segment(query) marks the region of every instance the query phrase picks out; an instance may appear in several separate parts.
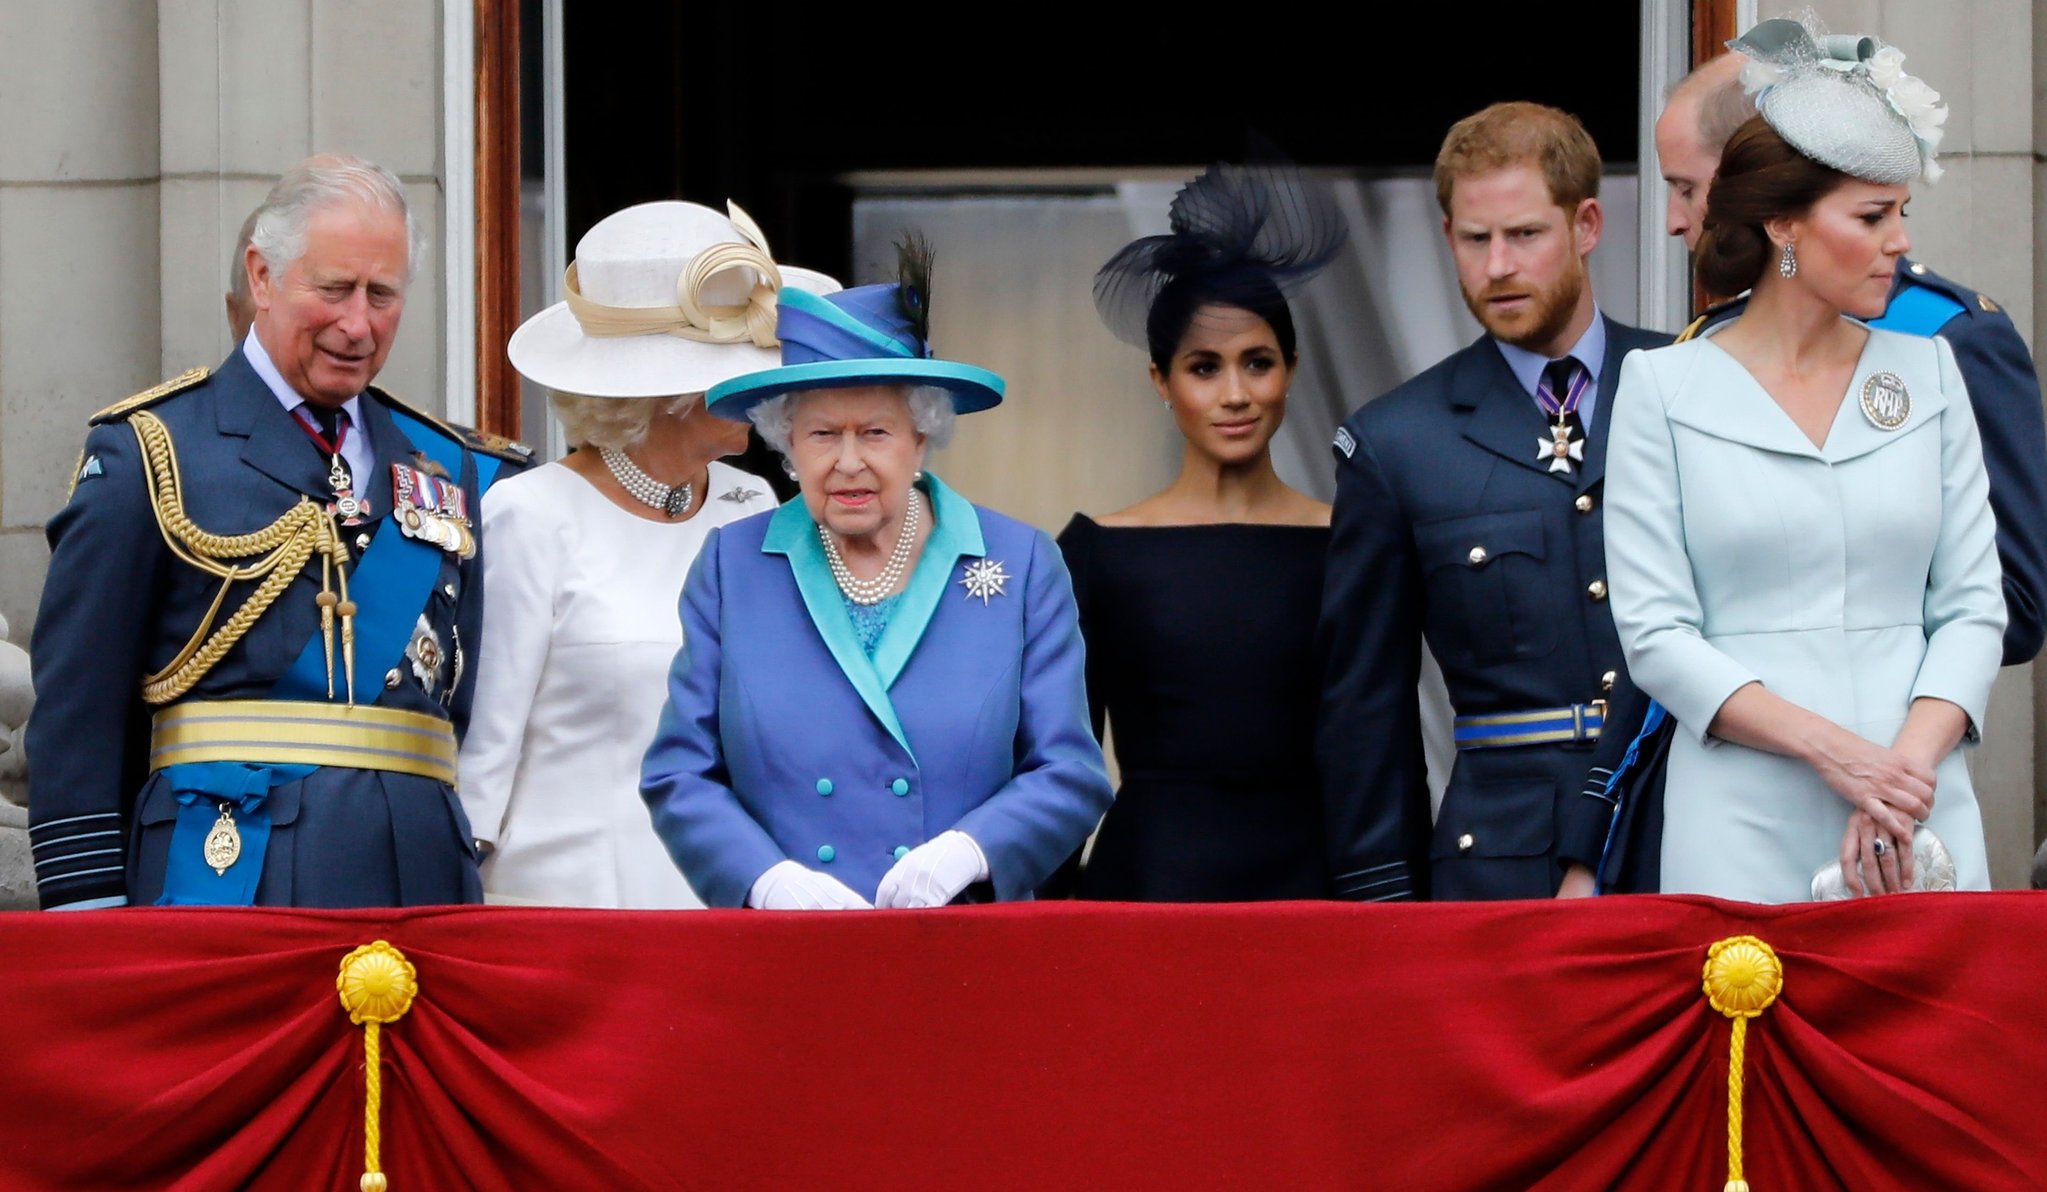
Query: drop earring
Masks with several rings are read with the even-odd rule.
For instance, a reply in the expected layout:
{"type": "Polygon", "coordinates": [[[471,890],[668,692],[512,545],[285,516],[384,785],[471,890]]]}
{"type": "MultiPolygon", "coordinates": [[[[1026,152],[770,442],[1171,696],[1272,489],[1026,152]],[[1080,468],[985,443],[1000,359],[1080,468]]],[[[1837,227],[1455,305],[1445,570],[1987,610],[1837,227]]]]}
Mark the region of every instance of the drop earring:
{"type": "Polygon", "coordinates": [[[1787,279],[1795,278],[1798,271],[1798,263],[1793,243],[1787,242],[1782,247],[1778,264],[1778,270],[1782,278],[1787,279]]]}

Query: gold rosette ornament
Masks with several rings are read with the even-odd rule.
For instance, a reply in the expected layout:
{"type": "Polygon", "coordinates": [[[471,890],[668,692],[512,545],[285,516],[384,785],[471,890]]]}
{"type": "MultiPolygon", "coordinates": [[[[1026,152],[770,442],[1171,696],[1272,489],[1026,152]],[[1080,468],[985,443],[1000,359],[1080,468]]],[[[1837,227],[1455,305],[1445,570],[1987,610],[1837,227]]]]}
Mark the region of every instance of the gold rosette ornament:
{"type": "Polygon", "coordinates": [[[1721,940],[1710,947],[1703,974],[1702,988],[1712,1007],[1732,1020],[1728,1086],[1728,1155],[1729,1175],[1724,1192],[1749,1192],[1749,1185],[1743,1177],[1742,1127],[1743,1076],[1747,1022],[1774,1003],[1783,989],[1783,970],[1779,958],[1769,945],[1752,936],[1736,936],[1721,940]]]}
{"type": "Polygon", "coordinates": [[[417,971],[401,951],[381,939],[352,950],[341,963],[336,985],[343,1008],[348,1012],[351,1023],[364,1026],[366,1094],[365,1109],[365,1172],[360,1181],[361,1192],[387,1192],[388,1182],[380,1170],[381,1116],[380,1027],[406,1015],[418,991],[417,971]]]}

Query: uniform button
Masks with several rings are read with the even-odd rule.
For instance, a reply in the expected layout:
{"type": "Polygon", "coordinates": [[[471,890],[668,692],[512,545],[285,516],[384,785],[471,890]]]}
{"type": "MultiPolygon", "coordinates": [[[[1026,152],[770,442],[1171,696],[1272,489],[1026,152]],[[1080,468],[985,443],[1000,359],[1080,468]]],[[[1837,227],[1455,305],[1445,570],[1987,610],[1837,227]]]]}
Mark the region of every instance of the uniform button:
{"type": "Polygon", "coordinates": [[[1589,494],[1581,494],[1574,499],[1574,508],[1581,513],[1589,513],[1595,508],[1594,498],[1589,494]]]}
{"type": "Polygon", "coordinates": [[[1486,563],[1489,557],[1487,550],[1481,545],[1475,545],[1470,550],[1467,557],[1471,566],[1477,567],[1486,563]]]}
{"type": "Polygon", "coordinates": [[[1462,835],[1458,838],[1457,845],[1460,852],[1469,852],[1475,844],[1474,838],[1471,834],[1467,833],[1462,835]]]}
{"type": "Polygon", "coordinates": [[[402,673],[398,668],[393,668],[387,672],[385,679],[385,686],[389,689],[394,689],[399,685],[402,680],[402,673]]]}
{"type": "Polygon", "coordinates": [[[909,847],[900,845],[892,850],[892,854],[893,858],[899,861],[905,857],[910,851],[909,847]]]}
{"type": "Polygon", "coordinates": [[[450,599],[454,599],[456,595],[456,587],[451,583],[443,584],[442,591],[445,596],[450,599]]]}
{"type": "Polygon", "coordinates": [[[891,783],[890,788],[893,793],[899,797],[907,796],[910,791],[910,784],[904,778],[897,778],[891,783]]]}
{"type": "Polygon", "coordinates": [[[821,796],[830,796],[833,792],[835,788],[833,782],[828,778],[821,778],[816,781],[815,785],[816,793],[821,796]]]}
{"type": "Polygon", "coordinates": [[[1607,596],[1607,586],[1604,580],[1596,579],[1587,585],[1587,592],[1590,599],[1595,602],[1604,601],[1607,596]]]}
{"type": "Polygon", "coordinates": [[[358,552],[365,551],[369,548],[371,541],[370,535],[366,533],[362,533],[357,535],[354,541],[355,547],[358,552]]]}
{"type": "Polygon", "coordinates": [[[836,851],[833,846],[827,845],[818,847],[817,856],[820,862],[829,863],[835,859],[836,851]]]}
{"type": "Polygon", "coordinates": [[[1608,693],[1612,691],[1617,680],[1617,672],[1613,670],[1608,670],[1601,676],[1601,686],[1602,692],[1608,693]]]}

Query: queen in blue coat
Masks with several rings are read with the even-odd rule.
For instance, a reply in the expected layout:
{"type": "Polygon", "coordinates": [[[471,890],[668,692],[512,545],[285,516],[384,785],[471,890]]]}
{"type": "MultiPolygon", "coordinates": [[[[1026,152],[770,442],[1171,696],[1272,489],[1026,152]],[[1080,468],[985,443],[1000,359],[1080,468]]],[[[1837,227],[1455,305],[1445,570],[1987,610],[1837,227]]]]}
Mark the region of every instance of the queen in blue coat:
{"type": "Polygon", "coordinates": [[[668,703],[643,766],[642,789],[657,831],[691,885],[709,906],[806,909],[936,906],[963,899],[1023,899],[1088,836],[1113,796],[1088,716],[1076,606],[1060,553],[1043,532],[968,502],[923,468],[927,451],[948,440],[955,415],[997,405],[1004,382],[987,370],[931,358],[928,346],[928,253],[910,249],[898,284],[859,287],[823,298],[786,289],[778,300],[784,366],[724,383],[709,392],[709,410],[722,418],[751,418],[800,483],[800,500],[712,532],[686,582],[680,605],[685,644],[671,668],[668,703]]]}

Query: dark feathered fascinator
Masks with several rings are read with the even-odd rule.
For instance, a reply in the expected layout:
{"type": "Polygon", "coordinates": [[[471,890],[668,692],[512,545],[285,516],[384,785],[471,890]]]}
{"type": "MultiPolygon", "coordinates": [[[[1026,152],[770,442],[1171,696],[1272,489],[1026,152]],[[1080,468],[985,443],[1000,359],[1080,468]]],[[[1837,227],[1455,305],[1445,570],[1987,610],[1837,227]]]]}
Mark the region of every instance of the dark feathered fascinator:
{"type": "Polygon", "coordinates": [[[925,355],[930,355],[930,313],[931,279],[936,254],[929,241],[920,231],[909,231],[896,242],[898,258],[898,276],[897,299],[899,310],[910,332],[922,347],[925,355]]]}
{"type": "Polygon", "coordinates": [[[1148,347],[1147,325],[1155,301],[1169,288],[1195,291],[1203,302],[1262,309],[1275,298],[1291,294],[1333,260],[1346,239],[1346,227],[1325,190],[1310,187],[1290,163],[1238,165],[1217,163],[1183,187],[1169,207],[1170,234],[1140,238],[1117,253],[1095,276],[1093,292],[1098,312],[1112,333],[1128,343],[1148,347]]]}

